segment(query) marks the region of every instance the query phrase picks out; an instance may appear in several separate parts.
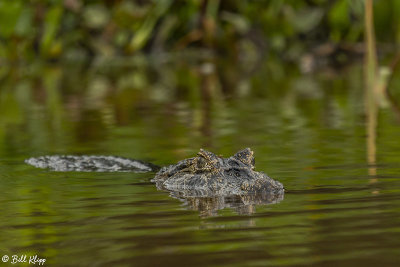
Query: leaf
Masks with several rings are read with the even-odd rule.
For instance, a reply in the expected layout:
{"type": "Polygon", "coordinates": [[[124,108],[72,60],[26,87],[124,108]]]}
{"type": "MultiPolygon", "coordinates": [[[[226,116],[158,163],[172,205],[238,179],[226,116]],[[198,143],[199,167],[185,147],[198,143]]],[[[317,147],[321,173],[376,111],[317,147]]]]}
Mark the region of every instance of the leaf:
{"type": "Polygon", "coordinates": [[[26,6],[25,6],[20,13],[20,15],[17,22],[15,26],[15,33],[20,36],[29,36],[33,31],[34,30],[32,22],[33,20],[33,13],[31,8],[26,6]]]}
{"type": "Polygon", "coordinates": [[[91,6],[86,7],[83,15],[86,26],[90,28],[96,29],[100,29],[104,27],[109,21],[110,17],[110,13],[109,12],[104,6],[100,5],[91,5],[91,6]]]}
{"type": "Polygon", "coordinates": [[[161,16],[166,12],[173,1],[171,0],[159,0],[153,9],[150,13],[145,19],[143,23],[140,27],[135,33],[134,37],[132,38],[129,46],[129,50],[134,51],[141,49],[146,43],[149,39],[154,30],[155,25],[161,16]]]}
{"type": "Polygon", "coordinates": [[[349,25],[349,4],[347,0],[339,0],[341,1],[337,1],[330,11],[329,14],[329,20],[330,22],[333,26],[342,27],[349,25]]]}
{"type": "Polygon", "coordinates": [[[45,21],[44,32],[41,41],[41,50],[42,54],[48,54],[54,41],[57,32],[60,26],[63,9],[62,5],[57,5],[50,8],[45,17],[45,21]]]}
{"type": "Polygon", "coordinates": [[[20,16],[23,6],[20,1],[0,1],[0,35],[6,38],[8,38],[14,33],[16,25],[20,16]]]}
{"type": "Polygon", "coordinates": [[[296,13],[292,20],[292,24],[295,29],[299,32],[305,33],[313,29],[317,26],[319,25],[324,14],[324,10],[321,8],[304,8],[296,13]]]}
{"type": "Polygon", "coordinates": [[[350,8],[348,0],[339,0],[341,1],[337,1],[328,14],[328,18],[332,28],[332,32],[331,36],[335,41],[339,41],[342,37],[342,30],[350,26],[350,22],[349,11],[350,8]]]}

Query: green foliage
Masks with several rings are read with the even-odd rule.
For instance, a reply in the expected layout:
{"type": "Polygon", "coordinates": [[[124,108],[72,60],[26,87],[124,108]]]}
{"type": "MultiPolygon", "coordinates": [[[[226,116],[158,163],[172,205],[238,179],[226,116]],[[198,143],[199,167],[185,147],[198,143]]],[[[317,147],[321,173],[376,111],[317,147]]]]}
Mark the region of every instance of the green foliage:
{"type": "Polygon", "coordinates": [[[166,10],[168,9],[172,2],[172,0],[162,0],[154,4],[153,10],[150,10],[147,16],[144,20],[140,27],[136,30],[135,34],[130,43],[128,47],[129,51],[135,51],[141,49],[148,41],[151,35],[155,28],[155,26],[160,17],[165,14],[166,10]]]}
{"type": "Polygon", "coordinates": [[[344,27],[345,29],[348,24],[349,26],[350,20],[349,15],[347,11],[349,8],[349,2],[346,0],[338,0],[334,5],[330,11],[328,15],[330,23],[333,27],[334,30],[331,33],[334,40],[338,41],[342,38],[341,34],[344,27]]]}
{"type": "MultiPolygon", "coordinates": [[[[296,48],[299,53],[321,43],[359,42],[363,37],[363,0],[316,0],[312,1],[302,0],[293,1],[287,0],[253,1],[226,0],[222,1],[193,0],[185,1],[185,5],[177,1],[170,0],[130,1],[126,0],[112,1],[48,0],[44,1],[0,0],[0,58],[10,60],[25,60],[39,56],[44,58],[59,59],[67,58],[82,59],[89,57],[109,57],[143,52],[181,50],[188,48],[204,48],[223,52],[228,55],[238,56],[241,47],[248,45],[249,41],[255,44],[266,43],[269,48],[269,53],[284,53],[296,48]]],[[[375,17],[378,39],[387,42],[398,42],[400,38],[399,19],[397,15],[400,11],[400,4],[396,1],[375,1],[375,17]]]]}
{"type": "Polygon", "coordinates": [[[44,19],[44,25],[43,33],[41,41],[41,52],[45,55],[49,55],[56,54],[58,49],[59,51],[60,49],[59,47],[61,44],[57,42],[56,37],[57,32],[60,25],[61,18],[63,10],[61,5],[55,5],[48,9],[44,19]]]}
{"type": "Polygon", "coordinates": [[[22,1],[1,1],[0,4],[0,33],[3,38],[10,38],[14,33],[18,33],[17,28],[16,26],[18,22],[23,10],[24,5],[23,7],[22,1]]]}

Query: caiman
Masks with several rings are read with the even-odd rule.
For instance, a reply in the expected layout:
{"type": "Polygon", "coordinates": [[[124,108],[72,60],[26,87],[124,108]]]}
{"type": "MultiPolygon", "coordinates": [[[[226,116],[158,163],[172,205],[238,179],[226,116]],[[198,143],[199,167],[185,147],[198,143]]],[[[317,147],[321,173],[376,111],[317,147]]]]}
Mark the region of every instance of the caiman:
{"type": "Polygon", "coordinates": [[[255,160],[252,151],[248,148],[238,152],[230,158],[224,158],[217,156],[211,152],[201,149],[196,157],[183,160],[176,164],[161,168],[155,176],[153,180],[159,186],[171,191],[197,191],[197,195],[206,196],[225,195],[262,195],[279,193],[284,191],[283,185],[279,182],[274,180],[265,174],[254,170],[255,160]]]}
{"type": "Polygon", "coordinates": [[[227,158],[220,157],[211,152],[201,149],[195,157],[182,160],[175,164],[161,168],[155,165],[142,161],[112,156],[45,156],[27,159],[25,163],[41,168],[47,168],[56,171],[87,171],[110,172],[132,171],[133,172],[157,172],[152,180],[156,184],[157,188],[170,191],[173,197],[192,202],[189,198],[209,198],[218,199],[218,202],[227,202],[226,198],[235,198],[240,197],[240,202],[244,205],[276,203],[283,199],[284,191],[283,185],[279,182],[274,180],[264,173],[255,171],[255,162],[253,150],[246,148],[227,158]]]}

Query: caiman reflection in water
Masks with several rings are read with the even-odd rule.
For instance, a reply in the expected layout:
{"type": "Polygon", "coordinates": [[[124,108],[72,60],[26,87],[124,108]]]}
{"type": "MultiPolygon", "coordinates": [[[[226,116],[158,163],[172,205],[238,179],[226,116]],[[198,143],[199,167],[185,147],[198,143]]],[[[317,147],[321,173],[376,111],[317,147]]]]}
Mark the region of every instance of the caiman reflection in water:
{"type": "MultiPolygon", "coordinates": [[[[284,195],[284,186],[279,182],[274,180],[265,174],[254,170],[255,159],[251,150],[247,148],[228,158],[223,158],[202,149],[195,157],[180,161],[176,164],[161,168],[152,180],[159,189],[170,191],[172,197],[182,200],[191,208],[199,211],[205,215],[213,215],[217,210],[229,207],[234,208],[239,214],[252,214],[255,205],[276,203],[282,200],[284,195]]],[[[155,171],[157,166],[140,161],[110,156],[45,156],[36,158],[31,158],[25,161],[35,167],[46,168],[57,171],[131,171],[140,172],[155,171]]]]}
{"type": "Polygon", "coordinates": [[[210,197],[198,196],[190,196],[186,195],[182,192],[178,191],[172,191],[170,194],[171,197],[176,198],[184,202],[186,206],[190,209],[199,211],[201,216],[207,217],[210,216],[216,216],[218,211],[227,208],[232,208],[236,212],[241,215],[249,215],[255,213],[255,205],[261,205],[274,204],[279,202],[283,200],[284,196],[284,190],[272,194],[256,195],[241,195],[219,196],[210,197]]]}

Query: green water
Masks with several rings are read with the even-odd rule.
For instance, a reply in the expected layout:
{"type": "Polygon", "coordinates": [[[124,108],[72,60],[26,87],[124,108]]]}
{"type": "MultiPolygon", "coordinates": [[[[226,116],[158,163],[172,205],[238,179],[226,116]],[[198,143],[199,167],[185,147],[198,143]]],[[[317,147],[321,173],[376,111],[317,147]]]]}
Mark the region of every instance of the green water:
{"type": "Polygon", "coordinates": [[[362,67],[355,65],[337,73],[329,71],[303,75],[292,69],[267,64],[256,73],[243,75],[232,70],[203,71],[210,65],[180,63],[164,66],[107,64],[92,68],[68,66],[38,65],[2,70],[0,92],[0,255],[36,255],[47,260],[45,265],[56,266],[332,266],[397,266],[400,262],[400,124],[395,111],[389,107],[380,110],[377,119],[374,161],[368,163],[367,156],[373,149],[367,147],[366,122],[363,103],[362,67]],[[227,157],[246,146],[255,151],[256,170],[263,171],[284,184],[286,192],[283,200],[276,204],[250,206],[245,212],[228,207],[196,206],[171,197],[168,192],[160,191],[150,181],[154,174],[49,172],[26,165],[23,160],[29,157],[53,154],[90,154],[115,155],[144,160],[160,165],[170,164],[194,155],[202,147],[227,157]]]}

